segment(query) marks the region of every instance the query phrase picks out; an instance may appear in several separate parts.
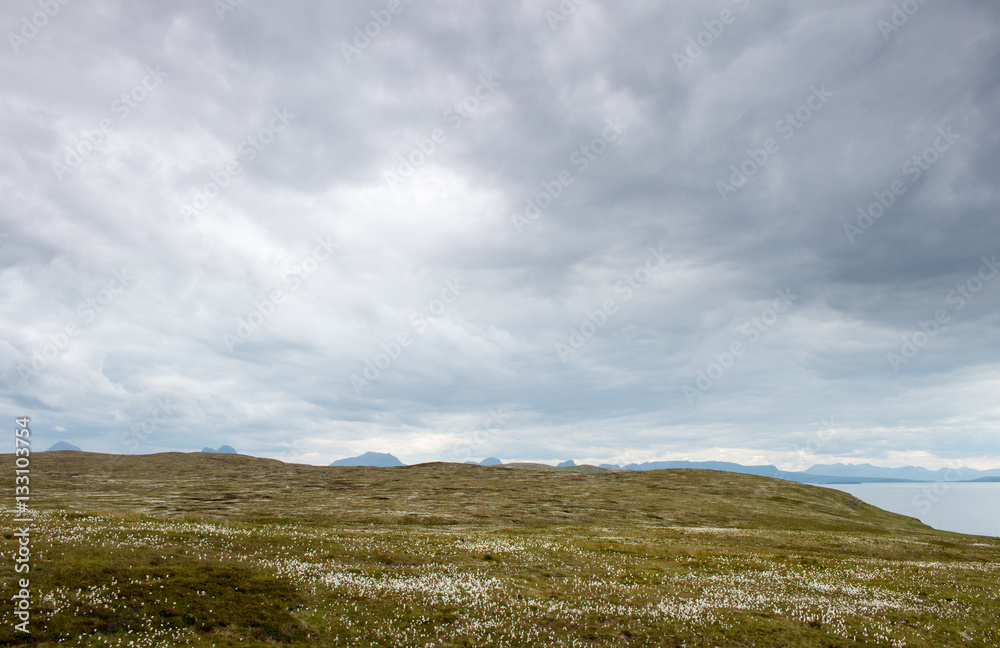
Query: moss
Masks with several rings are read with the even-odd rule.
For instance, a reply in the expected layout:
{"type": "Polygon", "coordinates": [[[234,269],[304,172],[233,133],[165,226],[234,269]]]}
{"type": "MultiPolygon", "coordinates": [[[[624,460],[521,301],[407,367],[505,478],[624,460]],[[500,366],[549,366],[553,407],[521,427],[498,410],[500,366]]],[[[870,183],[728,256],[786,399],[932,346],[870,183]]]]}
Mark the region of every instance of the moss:
{"type": "MultiPolygon", "coordinates": [[[[634,473],[571,472],[439,464],[392,469],[310,467],[236,456],[170,454],[116,459],[76,452],[69,460],[54,453],[33,463],[33,499],[42,509],[32,547],[36,560],[31,586],[38,595],[29,638],[14,635],[8,611],[0,628],[2,645],[116,645],[275,646],[545,645],[830,646],[883,645],[905,640],[909,646],[997,645],[1000,541],[934,531],[910,519],[867,506],[858,509],[845,493],[764,478],[697,471],[634,473]]],[[[14,581],[13,563],[1,562],[0,577],[7,586],[14,581]]],[[[2,549],[12,551],[14,539],[8,537],[2,549]]]]}

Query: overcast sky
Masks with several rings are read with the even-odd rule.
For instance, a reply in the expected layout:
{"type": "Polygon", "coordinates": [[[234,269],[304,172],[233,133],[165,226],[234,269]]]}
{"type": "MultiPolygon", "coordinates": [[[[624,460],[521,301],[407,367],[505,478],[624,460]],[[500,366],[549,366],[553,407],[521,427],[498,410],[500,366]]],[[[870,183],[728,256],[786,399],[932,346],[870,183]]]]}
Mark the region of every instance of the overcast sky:
{"type": "Polygon", "coordinates": [[[0,98],[0,402],[7,418],[31,415],[37,450],[63,439],[87,450],[113,453],[187,451],[229,443],[242,453],[317,464],[366,451],[391,452],[405,462],[483,459],[626,463],[678,459],[773,463],[789,469],[837,461],[990,468],[1000,466],[1000,218],[1000,4],[989,0],[824,3],[756,0],[616,3],[598,0],[459,3],[430,0],[282,3],[230,0],[147,3],[16,0],[4,3],[0,98]]]}

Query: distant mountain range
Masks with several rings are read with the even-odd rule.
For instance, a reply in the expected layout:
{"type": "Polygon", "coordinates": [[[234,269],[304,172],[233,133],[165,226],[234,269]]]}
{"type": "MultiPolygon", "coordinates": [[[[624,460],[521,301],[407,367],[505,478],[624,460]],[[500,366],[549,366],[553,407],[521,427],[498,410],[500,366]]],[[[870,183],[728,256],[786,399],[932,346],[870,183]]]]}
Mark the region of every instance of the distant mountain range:
{"type": "Polygon", "coordinates": [[[843,477],[878,477],[919,481],[963,481],[974,480],[985,477],[1000,477],[1000,469],[988,470],[978,470],[969,468],[941,469],[934,471],[925,468],[909,466],[898,468],[885,468],[867,464],[846,464],[839,463],[826,465],[814,465],[803,472],[810,474],[819,474],[843,477]]]}
{"type": "Polygon", "coordinates": [[[397,467],[405,465],[401,461],[391,454],[384,453],[367,452],[361,455],[337,460],[328,465],[333,466],[356,466],[379,467],[397,467]]]}
{"type": "Polygon", "coordinates": [[[236,450],[232,447],[228,445],[222,445],[217,449],[213,449],[208,447],[204,447],[200,452],[207,453],[215,453],[236,454],[236,450]]]}
{"type": "MultiPolygon", "coordinates": [[[[882,483],[959,481],[970,482],[1000,482],[1000,469],[981,470],[964,467],[960,468],[931,470],[926,468],[910,466],[898,468],[886,468],[865,463],[859,464],[846,464],[842,463],[814,465],[803,471],[783,471],[772,465],[745,465],[728,462],[706,461],[701,462],[681,461],[663,461],[636,463],[621,466],[614,464],[601,464],[598,468],[577,464],[571,459],[563,461],[557,465],[525,463],[505,463],[494,457],[488,457],[480,462],[468,461],[464,463],[486,466],[508,465],[514,467],[546,469],[568,469],[576,471],[618,470],[641,471],[664,469],[703,469],[770,477],[806,484],[882,483]]],[[[328,465],[337,466],[398,467],[406,465],[390,453],[366,452],[362,455],[336,460],[328,465]]],[[[60,440],[47,451],[82,451],[79,447],[60,440]]],[[[236,454],[236,450],[227,444],[215,449],[204,447],[201,452],[214,453],[236,454]]]]}
{"type": "Polygon", "coordinates": [[[503,462],[498,459],[494,457],[489,457],[479,462],[471,461],[467,461],[464,463],[468,464],[488,466],[502,465],[503,462]]]}
{"type": "MultiPolygon", "coordinates": [[[[613,464],[600,464],[599,469],[614,470],[642,471],[661,469],[703,469],[771,477],[806,484],[881,483],[949,481],[1000,481],[1000,469],[982,470],[967,468],[931,470],[919,467],[887,468],[864,464],[841,464],[815,465],[804,471],[783,471],[772,465],[745,465],[728,462],[657,461],[621,466],[613,464]]],[[[362,455],[332,462],[330,466],[352,466],[393,467],[406,465],[390,454],[367,452],[362,455]]],[[[520,467],[583,469],[570,459],[553,466],[544,464],[514,463],[506,465],[520,467]]],[[[487,466],[505,465],[494,456],[480,462],[468,461],[464,463],[487,466]]]]}
{"type": "MultiPolygon", "coordinates": [[[[845,464],[815,465],[804,471],[783,471],[772,465],[745,466],[740,464],[724,462],[661,461],[627,465],[619,468],[627,470],[648,470],[678,468],[696,468],[772,477],[807,484],[842,483],[848,482],[869,483],[954,481],[968,481],[1000,477],[1000,469],[982,470],[967,468],[931,470],[917,467],[887,468],[864,464],[845,464]]],[[[601,467],[612,469],[620,467],[602,463],[601,467]]]]}

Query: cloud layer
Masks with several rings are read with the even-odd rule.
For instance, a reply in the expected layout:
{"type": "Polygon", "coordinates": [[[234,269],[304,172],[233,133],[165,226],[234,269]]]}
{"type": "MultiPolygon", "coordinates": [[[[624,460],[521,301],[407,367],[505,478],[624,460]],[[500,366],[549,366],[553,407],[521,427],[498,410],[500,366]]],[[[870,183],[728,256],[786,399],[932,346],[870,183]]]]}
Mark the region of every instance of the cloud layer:
{"type": "Polygon", "coordinates": [[[0,402],[8,417],[31,415],[40,446],[64,439],[91,451],[122,452],[188,451],[227,443],[246,453],[320,464],[365,451],[391,452],[405,461],[482,459],[615,462],[681,459],[776,463],[787,468],[837,461],[990,467],[1000,464],[1000,361],[998,169],[1000,6],[984,0],[934,3],[871,1],[838,5],[743,0],[703,3],[518,2],[469,6],[426,0],[270,5],[203,0],[149,5],[17,1],[4,9],[8,48],[2,59],[0,179],[0,402]]]}

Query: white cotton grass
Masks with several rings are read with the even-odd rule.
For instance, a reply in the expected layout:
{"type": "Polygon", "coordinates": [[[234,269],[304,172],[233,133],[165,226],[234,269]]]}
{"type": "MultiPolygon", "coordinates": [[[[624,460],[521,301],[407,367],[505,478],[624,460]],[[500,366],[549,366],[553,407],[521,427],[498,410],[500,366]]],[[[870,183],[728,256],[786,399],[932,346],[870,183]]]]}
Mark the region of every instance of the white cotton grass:
{"type": "MultiPolygon", "coordinates": [[[[789,552],[762,555],[741,548],[740,542],[827,540],[832,535],[692,527],[661,530],[661,539],[634,538],[618,529],[598,530],[591,539],[570,528],[559,533],[487,533],[476,529],[338,526],[333,528],[278,523],[259,525],[166,519],[122,519],[41,512],[35,519],[40,560],[57,562],[59,547],[97,547],[128,557],[135,552],[155,552],[166,566],[179,558],[215,564],[231,561],[294,585],[314,598],[313,603],[295,613],[312,625],[331,624],[346,645],[381,645],[374,636],[398,645],[431,646],[459,635],[475,635],[485,646],[593,645],[573,629],[612,623],[623,628],[672,628],[675,632],[740,631],[749,615],[769,615],[802,624],[811,624],[846,640],[900,647],[917,638],[936,638],[935,623],[899,623],[900,618],[966,621],[978,614],[970,599],[998,608],[996,589],[977,591],[973,586],[956,586],[964,602],[922,594],[940,590],[943,583],[976,574],[995,583],[1000,574],[1000,562],[895,560],[847,555],[817,559],[789,552]],[[390,602],[408,614],[406,623],[373,614],[373,603],[390,602]],[[643,548],[663,549],[654,560],[643,548]],[[373,556],[391,557],[383,564],[373,564],[373,556]],[[448,610],[446,624],[434,610],[448,610]]],[[[168,626],[161,619],[141,617],[141,610],[148,606],[178,606],[167,597],[164,579],[141,574],[106,584],[68,583],[38,592],[38,624],[82,609],[111,609],[120,604],[122,587],[141,587],[146,597],[138,607],[143,625],[114,635],[114,640],[86,636],[66,643],[81,646],[211,646],[210,635],[168,626]]],[[[836,533],[836,542],[860,553],[888,540],[866,533],[836,533]]]]}

